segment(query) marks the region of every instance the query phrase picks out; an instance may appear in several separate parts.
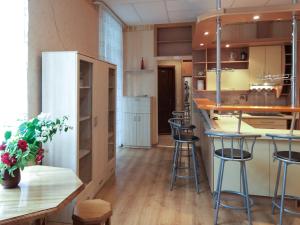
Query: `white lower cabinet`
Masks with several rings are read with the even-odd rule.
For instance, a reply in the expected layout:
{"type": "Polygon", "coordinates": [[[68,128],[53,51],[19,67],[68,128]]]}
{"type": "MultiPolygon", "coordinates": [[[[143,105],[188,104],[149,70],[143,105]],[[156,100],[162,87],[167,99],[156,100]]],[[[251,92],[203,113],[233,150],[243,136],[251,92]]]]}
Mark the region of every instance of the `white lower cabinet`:
{"type": "Polygon", "coordinates": [[[125,146],[138,147],[151,147],[151,134],[150,130],[151,126],[150,120],[151,122],[151,115],[150,113],[146,114],[142,113],[124,113],[124,127],[125,133],[123,141],[123,145],[125,146]]]}

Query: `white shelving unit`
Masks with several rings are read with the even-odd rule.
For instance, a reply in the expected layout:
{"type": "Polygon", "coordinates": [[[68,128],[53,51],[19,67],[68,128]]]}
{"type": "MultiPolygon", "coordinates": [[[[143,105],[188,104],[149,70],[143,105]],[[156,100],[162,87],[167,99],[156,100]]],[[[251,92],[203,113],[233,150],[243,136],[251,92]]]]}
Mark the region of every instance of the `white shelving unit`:
{"type": "MultiPolygon", "coordinates": [[[[44,52],[42,55],[42,69],[43,75],[42,82],[43,86],[42,91],[42,111],[50,114],[55,117],[69,116],[68,122],[73,128],[70,132],[57,135],[50,144],[44,147],[48,150],[45,156],[45,164],[53,166],[63,167],[72,169],[86,185],[85,190],[79,195],[78,201],[94,197],[109,177],[114,174],[115,166],[115,76],[116,66],[93,58],[82,55],[75,51],[68,51],[66,52],[44,52]]],[[[53,221],[69,223],[71,222],[73,206],[70,206],[59,215],[52,219],[53,221]]]]}

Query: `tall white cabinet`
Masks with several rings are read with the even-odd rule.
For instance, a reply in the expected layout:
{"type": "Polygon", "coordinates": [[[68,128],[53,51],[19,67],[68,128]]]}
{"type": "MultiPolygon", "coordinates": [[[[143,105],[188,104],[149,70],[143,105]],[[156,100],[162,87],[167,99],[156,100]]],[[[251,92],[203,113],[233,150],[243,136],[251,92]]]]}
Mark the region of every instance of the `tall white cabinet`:
{"type": "MultiPolygon", "coordinates": [[[[86,186],[84,191],[79,195],[78,200],[93,198],[97,193],[108,178],[115,173],[115,104],[116,66],[81,54],[75,51],[68,51],[64,52],[42,52],[42,111],[54,117],[69,116],[68,124],[74,128],[70,131],[56,136],[51,143],[46,146],[45,164],[53,166],[63,167],[72,169],[79,177],[86,186]]],[[[72,213],[73,206],[71,204],[61,215],[57,216],[54,220],[62,222],[70,222],[72,213]]]]}
{"type": "Polygon", "coordinates": [[[123,145],[131,147],[147,147],[147,148],[151,147],[151,138],[152,122],[151,124],[152,116],[152,97],[134,97],[125,96],[123,99],[123,108],[122,106],[123,113],[123,126],[124,130],[129,132],[123,132],[123,145]]]}

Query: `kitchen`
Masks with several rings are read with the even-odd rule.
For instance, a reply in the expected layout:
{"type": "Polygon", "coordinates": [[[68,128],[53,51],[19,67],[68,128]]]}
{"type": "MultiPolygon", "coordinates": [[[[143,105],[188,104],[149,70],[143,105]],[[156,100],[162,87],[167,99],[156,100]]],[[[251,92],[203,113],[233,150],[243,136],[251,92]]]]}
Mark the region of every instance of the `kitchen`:
{"type": "MultiPolygon", "coordinates": [[[[278,160],[273,160],[273,137],[265,134],[286,135],[293,134],[292,138],[300,136],[298,84],[293,78],[299,79],[300,64],[297,59],[300,53],[297,21],[292,27],[292,19],[298,17],[300,6],[296,1],[244,1],[230,0],[213,2],[188,0],[98,1],[81,0],[77,2],[52,0],[42,1],[28,1],[28,68],[24,69],[28,96],[23,99],[27,107],[27,119],[36,118],[42,111],[56,117],[68,115],[68,125],[73,128],[44,145],[45,157],[41,166],[27,167],[22,171],[20,189],[12,189],[29,195],[16,194],[21,203],[15,216],[3,200],[1,204],[5,208],[0,219],[0,224],[24,224],[36,220],[36,224],[56,225],[77,223],[90,215],[81,215],[81,206],[97,210],[97,203],[108,211],[102,218],[106,224],[216,224],[216,217],[220,223],[235,224],[267,224],[282,223],[279,213],[272,215],[272,200],[276,186],[278,160]],[[209,132],[239,135],[257,135],[253,151],[253,160],[247,164],[250,201],[247,194],[242,193],[246,213],[220,209],[220,213],[215,213],[216,205],[222,205],[221,201],[216,199],[219,189],[219,172],[222,159],[215,155],[216,148],[223,149],[221,141],[209,132]],[[42,183],[52,186],[55,182],[65,186],[59,205],[39,206],[29,211],[24,210],[29,202],[37,203],[35,198],[30,199],[36,185],[43,191],[42,183]],[[171,135],[171,128],[168,120],[175,115],[174,111],[185,111],[195,136],[199,137],[179,150],[176,137],[171,135]],[[176,174],[177,165],[188,166],[193,175],[183,175],[191,180],[179,179],[182,174],[176,174]],[[193,151],[186,159],[175,160],[176,151],[193,151]],[[36,175],[45,174],[41,180],[30,180],[31,173],[36,175]],[[248,206],[251,201],[252,217],[248,206]],[[216,32],[217,27],[222,28],[220,33],[216,32]],[[210,142],[214,138],[216,145],[210,142]],[[51,179],[46,178],[48,172],[51,179]]],[[[245,178],[247,174],[235,164],[225,167],[223,188],[236,193],[245,192],[245,178]]],[[[295,166],[289,169],[286,194],[299,196],[299,182],[295,178],[299,169],[295,166]]],[[[283,217],[284,224],[298,224],[300,219],[285,213],[283,217]]],[[[287,205],[299,210],[299,199],[286,200],[287,205]]],[[[56,192],[43,190],[44,201],[55,196],[56,192]]],[[[281,140],[278,149],[288,148],[289,140],[281,140]]],[[[9,189],[1,189],[1,195],[6,196],[9,189]]],[[[293,140],[293,144],[299,149],[299,140],[293,140]]],[[[246,149],[251,152],[251,146],[247,142],[246,149]]]]}

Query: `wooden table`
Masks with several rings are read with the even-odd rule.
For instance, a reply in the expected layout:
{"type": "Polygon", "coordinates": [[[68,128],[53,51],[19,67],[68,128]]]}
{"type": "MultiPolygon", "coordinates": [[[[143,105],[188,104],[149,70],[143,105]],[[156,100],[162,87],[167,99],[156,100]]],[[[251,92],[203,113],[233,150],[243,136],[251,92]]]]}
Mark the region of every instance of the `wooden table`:
{"type": "Polygon", "coordinates": [[[83,184],[73,171],[69,169],[55,167],[41,166],[29,166],[24,169],[21,174],[21,181],[18,188],[12,189],[5,189],[0,186],[0,224],[10,225],[21,224],[41,218],[42,218],[58,211],[72,201],[84,188],[83,184]]]}

